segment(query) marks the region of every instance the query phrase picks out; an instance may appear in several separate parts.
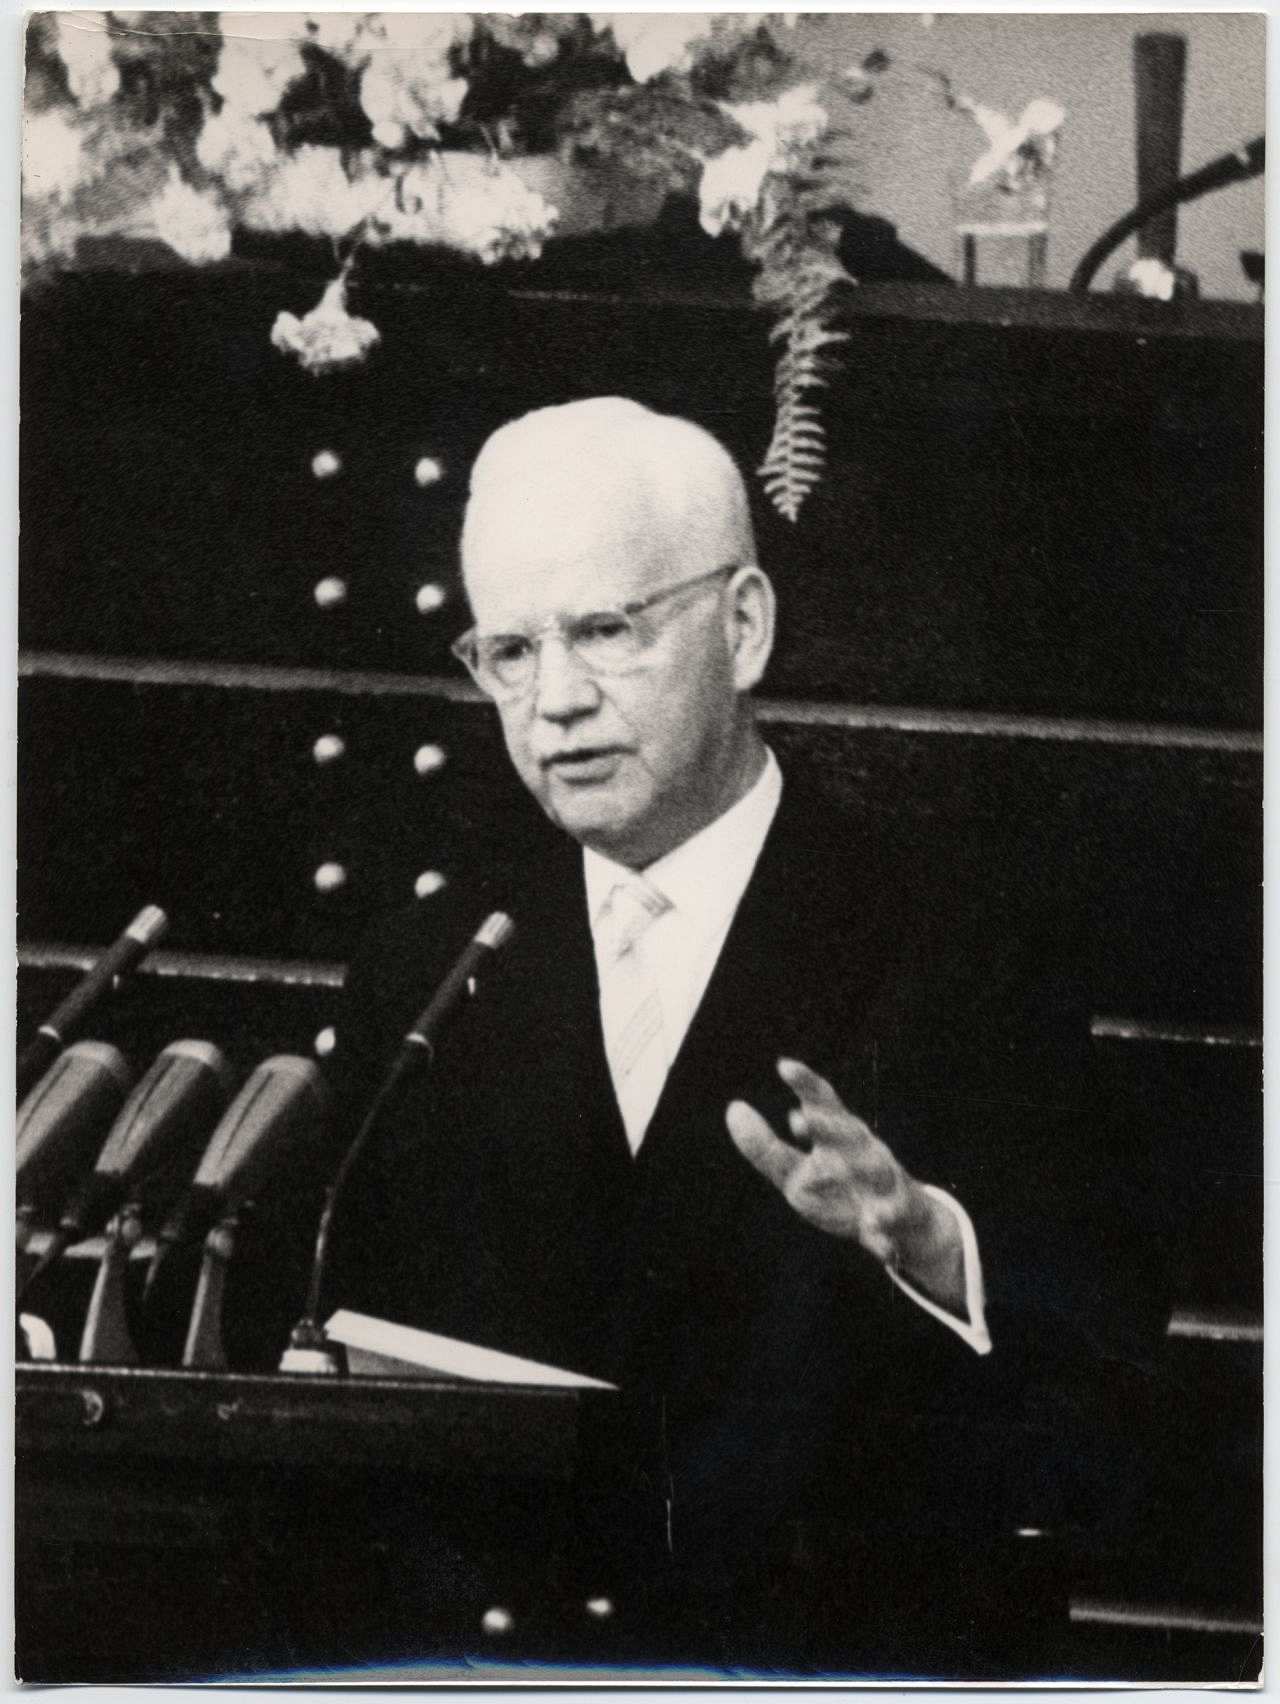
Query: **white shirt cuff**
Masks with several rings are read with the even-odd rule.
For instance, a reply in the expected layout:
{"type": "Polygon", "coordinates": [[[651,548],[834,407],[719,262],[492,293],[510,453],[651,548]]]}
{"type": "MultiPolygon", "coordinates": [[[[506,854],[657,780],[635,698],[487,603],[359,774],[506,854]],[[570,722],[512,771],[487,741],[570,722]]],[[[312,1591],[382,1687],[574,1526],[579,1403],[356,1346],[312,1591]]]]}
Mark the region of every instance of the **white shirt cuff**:
{"type": "Polygon", "coordinates": [[[966,1317],[960,1318],[925,1295],[890,1265],[887,1269],[894,1283],[928,1313],[959,1335],[977,1354],[989,1354],[993,1348],[985,1319],[985,1298],[980,1256],[974,1227],[965,1209],[948,1193],[935,1185],[923,1184],[924,1188],[930,1196],[944,1204],[955,1216],[962,1241],[966,1317]]]}

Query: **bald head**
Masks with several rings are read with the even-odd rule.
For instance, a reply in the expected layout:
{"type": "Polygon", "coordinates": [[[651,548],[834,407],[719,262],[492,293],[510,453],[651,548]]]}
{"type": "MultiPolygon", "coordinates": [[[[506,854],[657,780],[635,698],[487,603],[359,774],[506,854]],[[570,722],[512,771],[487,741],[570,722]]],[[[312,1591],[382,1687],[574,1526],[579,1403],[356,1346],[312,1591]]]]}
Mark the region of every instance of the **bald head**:
{"type": "Polygon", "coordinates": [[[755,562],[756,554],[745,486],[732,458],[710,434],[688,421],[656,413],[626,398],[604,397],[536,410],[499,429],[486,442],[473,468],[462,546],[463,573],[469,584],[475,562],[503,558],[529,563],[531,550],[553,550],[560,561],[598,559],[626,551],[635,560],[638,593],[656,569],[662,581],[681,571],[722,564],[755,562]]]}

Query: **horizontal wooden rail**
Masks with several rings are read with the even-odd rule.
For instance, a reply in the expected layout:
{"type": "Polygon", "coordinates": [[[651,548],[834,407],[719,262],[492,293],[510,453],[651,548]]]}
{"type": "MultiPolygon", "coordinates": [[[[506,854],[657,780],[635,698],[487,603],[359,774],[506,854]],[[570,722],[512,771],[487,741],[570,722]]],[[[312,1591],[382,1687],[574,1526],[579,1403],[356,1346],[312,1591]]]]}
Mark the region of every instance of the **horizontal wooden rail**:
{"type": "Polygon", "coordinates": [[[1069,1617],[1072,1623],[1222,1636],[1243,1635],[1262,1635],[1261,1615],[1178,1605],[1151,1605],[1092,1597],[1080,1597],[1070,1600],[1069,1617]]]}
{"type": "MultiPolygon", "coordinates": [[[[1263,312],[1256,304],[1200,301],[1177,305],[1177,310],[1139,298],[1070,295],[1062,291],[986,287],[977,289],[931,283],[892,281],[862,285],[841,297],[841,318],[849,320],[904,319],[936,324],[983,325],[1003,330],[1018,327],[1050,332],[1116,334],[1165,338],[1211,337],[1260,342],[1263,334],[1263,312]]],[[[608,298],[625,306],[629,299],[586,290],[523,289],[511,290],[517,300],[594,303],[608,298]]],[[[673,305],[691,305],[741,313],[744,305],[735,300],[700,292],[665,292],[661,296],[673,305]]],[[[414,289],[411,282],[397,288],[414,289]]]]}
{"type": "MultiPolygon", "coordinates": [[[[347,967],[340,962],[247,957],[156,949],[139,962],[137,974],[239,984],[263,984],[276,987],[341,988],[347,967]]],[[[17,950],[19,969],[87,971],[100,955],[102,948],[46,942],[20,943],[17,950]]]]}
{"type": "Polygon", "coordinates": [[[942,709],[760,700],[760,720],[798,726],[818,726],[1032,740],[1064,743],[1262,754],[1262,734],[1246,729],[1216,729],[1167,724],[942,709]]]}
{"type": "MultiPolygon", "coordinates": [[[[1262,754],[1262,733],[1249,729],[1217,729],[1180,725],[943,709],[762,699],[758,710],[763,723],[1099,745],[1262,754]]],[[[484,696],[468,681],[448,676],[130,657],[101,657],[74,653],[30,651],[19,654],[19,678],[51,678],[168,687],[204,687],[264,691],[337,693],[347,696],[395,696],[484,704],[484,696]]]]}
{"type": "Polygon", "coordinates": [[[1215,1047],[1262,1048],[1261,1031],[1243,1026],[1219,1025],[1183,1025],[1154,1020],[1141,1020],[1127,1017],[1097,1015],[1090,1019],[1090,1034],[1093,1039],[1154,1043],[1173,1043],[1215,1047]]]}
{"type": "MultiPolygon", "coordinates": [[[[158,949],[147,955],[138,968],[140,973],[170,978],[281,986],[341,988],[347,967],[341,962],[244,956],[158,949]]],[[[1172,1042],[1190,1045],[1260,1048],[1261,1034],[1248,1028],[1222,1025],[1190,1026],[1119,1016],[1094,1016],[1090,1022],[1090,1035],[1095,1039],[1147,1042],[1172,1042]]],[[[23,969],[88,971],[103,948],[89,945],[36,941],[18,943],[18,964],[23,969]]]]}
{"type": "Polygon", "coordinates": [[[1173,1310],[1167,1330],[1167,1336],[1172,1339],[1202,1342],[1261,1346],[1264,1341],[1264,1328],[1262,1318],[1254,1313],[1225,1309],[1201,1309],[1186,1307],[1173,1310]]]}

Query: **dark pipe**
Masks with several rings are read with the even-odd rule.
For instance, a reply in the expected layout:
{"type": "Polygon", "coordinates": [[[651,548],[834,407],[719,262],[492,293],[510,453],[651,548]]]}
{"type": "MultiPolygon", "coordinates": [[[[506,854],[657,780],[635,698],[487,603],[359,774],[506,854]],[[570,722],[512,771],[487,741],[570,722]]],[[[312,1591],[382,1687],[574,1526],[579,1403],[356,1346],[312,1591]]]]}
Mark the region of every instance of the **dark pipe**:
{"type": "MultiPolygon", "coordinates": [[[[1185,35],[1145,32],[1134,37],[1133,58],[1137,123],[1136,150],[1138,200],[1146,200],[1175,185],[1181,174],[1181,151],[1187,45],[1185,35]]],[[[1172,269],[1176,259],[1177,233],[1176,203],[1170,203],[1161,213],[1144,222],[1137,235],[1138,255],[1157,258],[1172,269]]]]}
{"type": "Polygon", "coordinates": [[[1237,150],[1225,154],[1158,193],[1142,200],[1128,213],[1106,230],[1078,262],[1067,288],[1076,293],[1087,292],[1097,271],[1114,251],[1136,230],[1167,208],[1191,202],[1203,195],[1237,182],[1245,181],[1262,173],[1265,163],[1265,136],[1260,136],[1237,150]]]}

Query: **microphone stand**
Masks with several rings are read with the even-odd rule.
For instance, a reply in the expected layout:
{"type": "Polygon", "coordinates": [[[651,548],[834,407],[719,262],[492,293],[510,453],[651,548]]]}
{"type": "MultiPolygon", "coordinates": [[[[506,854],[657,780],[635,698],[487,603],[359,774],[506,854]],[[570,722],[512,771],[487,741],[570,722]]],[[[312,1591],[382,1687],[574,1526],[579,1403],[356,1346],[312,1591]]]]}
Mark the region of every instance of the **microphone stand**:
{"type": "Polygon", "coordinates": [[[236,1233],[240,1222],[240,1207],[232,1206],[206,1236],[182,1363],[185,1368],[225,1371],[229,1365],[222,1332],[222,1306],[228,1268],[235,1252],[236,1233]]]}
{"type": "Polygon", "coordinates": [[[328,1341],[319,1320],[322,1292],[337,1204],[347,1179],[367,1147],[383,1111],[416,1059],[407,1049],[401,1052],[370,1106],[327,1191],[319,1225],[303,1316],[292,1330],[288,1346],[280,1362],[280,1371],[328,1375],[347,1373],[345,1347],[328,1341]]]}
{"type": "Polygon", "coordinates": [[[142,1235],[139,1203],[133,1202],[125,1205],[109,1224],[104,1237],[104,1247],[86,1317],[78,1353],[80,1364],[139,1365],[140,1358],[129,1329],[126,1310],[126,1283],[132,1252],[142,1235]]]}
{"type": "Polygon", "coordinates": [[[319,1224],[304,1314],[295,1326],[280,1364],[280,1371],[327,1375],[346,1374],[345,1348],[327,1341],[319,1318],[324,1280],[336,1208],[345,1184],[371,1140],[382,1113],[408,1073],[424,1062],[434,1062],[437,1038],[467,992],[474,993],[475,980],[486,960],[510,940],[515,926],[504,912],[494,912],[485,919],[408,1034],[369,1108],[328,1189],[319,1224]]]}
{"type": "Polygon", "coordinates": [[[79,1030],[89,1012],[104,995],[112,991],[168,930],[168,917],[158,906],[150,905],[143,908],[120,937],[100,954],[93,965],[19,1053],[16,1066],[16,1091],[19,1104],[79,1030]]]}

